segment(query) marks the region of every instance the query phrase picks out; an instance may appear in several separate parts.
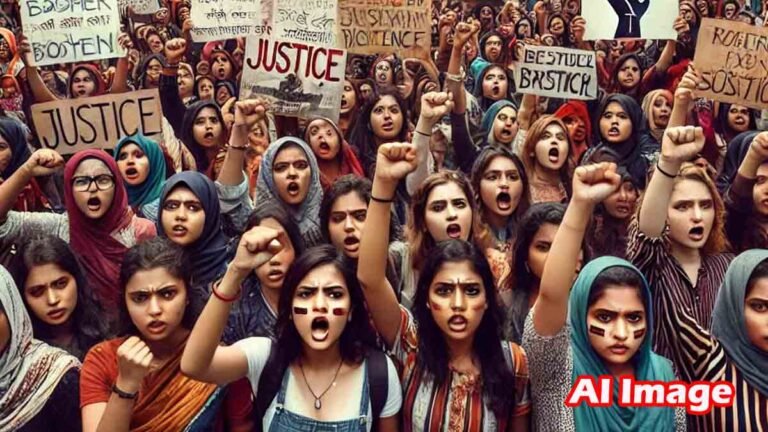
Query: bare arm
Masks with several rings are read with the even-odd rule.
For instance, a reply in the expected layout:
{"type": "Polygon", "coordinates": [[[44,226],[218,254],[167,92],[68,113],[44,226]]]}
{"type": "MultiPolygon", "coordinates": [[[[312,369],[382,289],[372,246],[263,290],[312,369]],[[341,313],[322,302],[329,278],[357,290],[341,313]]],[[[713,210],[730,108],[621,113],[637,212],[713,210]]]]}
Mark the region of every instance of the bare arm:
{"type": "Polygon", "coordinates": [[[406,176],[406,188],[411,195],[419,188],[423,181],[430,173],[430,167],[434,165],[429,148],[429,144],[432,133],[433,126],[442,119],[442,117],[451,112],[453,105],[452,93],[443,93],[431,92],[422,96],[421,102],[421,112],[413,139],[413,143],[416,148],[417,154],[417,169],[406,176]]]}
{"type": "Polygon", "coordinates": [[[261,99],[253,99],[235,103],[235,118],[224,163],[217,179],[221,184],[234,186],[242,183],[244,179],[243,172],[245,156],[245,151],[248,144],[248,134],[253,124],[264,120],[266,113],[266,102],[261,99]]]}
{"type": "Polygon", "coordinates": [[[525,94],[522,99],[520,108],[518,111],[518,122],[520,130],[524,130],[526,131],[529,129],[536,110],[536,96],[532,94],[525,94]]]}
{"type": "Polygon", "coordinates": [[[122,33],[118,38],[118,42],[125,51],[125,55],[119,58],[116,65],[115,73],[110,93],[115,94],[127,92],[129,90],[128,85],[128,78],[130,73],[131,67],[129,56],[130,51],[133,47],[132,41],[130,37],[127,33],[122,33]]]}
{"type": "Polygon", "coordinates": [[[20,193],[33,177],[39,176],[43,176],[51,174],[64,165],[64,160],[59,154],[52,150],[48,149],[36,150],[25,163],[18,169],[10,177],[0,184],[0,221],[4,221],[8,213],[13,207],[20,193]]]}
{"type": "Polygon", "coordinates": [[[454,103],[453,112],[456,114],[464,114],[466,110],[466,97],[463,85],[463,80],[458,79],[461,75],[461,67],[463,51],[464,47],[471,37],[479,31],[479,26],[474,23],[466,23],[462,22],[457,24],[456,29],[456,33],[450,59],[445,82],[446,91],[452,93],[454,98],[454,103]]]}

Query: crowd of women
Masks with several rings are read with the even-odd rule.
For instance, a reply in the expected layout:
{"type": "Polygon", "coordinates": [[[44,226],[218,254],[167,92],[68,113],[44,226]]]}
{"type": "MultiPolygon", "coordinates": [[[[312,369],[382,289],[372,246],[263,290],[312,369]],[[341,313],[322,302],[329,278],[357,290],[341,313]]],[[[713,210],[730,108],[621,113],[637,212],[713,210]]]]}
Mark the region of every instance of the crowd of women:
{"type": "Polygon", "coordinates": [[[0,265],[0,431],[519,431],[755,431],[768,429],[768,136],[768,111],[703,99],[697,93],[702,81],[693,60],[702,18],[736,19],[759,27],[768,23],[768,0],[680,0],[674,40],[585,40],[579,0],[434,2],[432,57],[424,60],[393,55],[349,56],[338,121],[323,117],[291,118],[275,115],[265,99],[237,100],[245,40],[192,43],[189,0],[160,0],[161,10],[120,37],[125,58],[38,68],[32,64],[15,1],[2,0],[0,18],[0,265]],[[37,103],[139,90],[159,88],[164,119],[159,140],[138,134],[120,139],[111,150],[85,150],[66,157],[40,145],[29,107],[37,103]],[[677,406],[567,406],[563,403],[577,377],[632,376],[638,381],[729,382],[735,390],[733,403],[696,416],[677,406]],[[512,73],[526,45],[558,46],[596,51],[601,96],[589,102],[517,94],[512,73]]]}

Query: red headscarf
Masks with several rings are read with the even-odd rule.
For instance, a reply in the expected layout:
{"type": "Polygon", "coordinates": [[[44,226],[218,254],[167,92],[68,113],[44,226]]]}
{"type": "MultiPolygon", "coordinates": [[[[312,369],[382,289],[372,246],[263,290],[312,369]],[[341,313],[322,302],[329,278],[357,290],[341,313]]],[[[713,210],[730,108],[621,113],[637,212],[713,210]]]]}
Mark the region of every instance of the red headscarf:
{"type": "MultiPolygon", "coordinates": [[[[344,137],[337,125],[331,120],[325,117],[315,116],[308,120],[304,136],[304,140],[308,145],[310,142],[309,131],[309,127],[315,120],[320,120],[324,121],[333,127],[337,134],[339,141],[341,147],[337,156],[340,160],[340,167],[339,176],[350,174],[354,174],[361,177],[365,176],[362,166],[353,150],[344,137]]],[[[321,170],[320,175],[320,180],[323,191],[327,191],[335,180],[335,178],[329,178],[321,170]]]]}
{"type": "Polygon", "coordinates": [[[586,104],[581,101],[570,101],[558,107],[560,108],[553,115],[560,119],[564,120],[569,117],[575,116],[579,118],[584,122],[586,131],[585,145],[583,145],[576,147],[577,143],[573,142],[571,152],[574,161],[578,162],[586,149],[591,146],[592,127],[588,110],[586,104]]]}
{"type": "Polygon", "coordinates": [[[102,76],[99,68],[91,63],[79,63],[81,64],[74,65],[70,74],[67,89],[67,90],[71,96],[72,81],[76,72],[82,69],[87,70],[92,76],[94,80],[95,88],[94,92],[89,96],[92,97],[104,95],[107,91],[107,85],[102,76]]]}
{"type": "Polygon", "coordinates": [[[134,215],[128,204],[127,194],[115,160],[103,150],[90,149],[76,153],[67,163],[64,170],[65,194],[65,205],[69,219],[70,244],[80,259],[89,281],[102,305],[113,311],[118,303],[118,284],[120,267],[127,248],[112,237],[112,233],[123,229],[130,225],[134,215]],[[114,197],[108,211],[97,222],[89,218],[80,211],[75,202],[71,185],[74,174],[80,163],[87,159],[96,159],[103,162],[109,169],[114,178],[114,197]]]}
{"type": "Polygon", "coordinates": [[[17,48],[17,42],[14,33],[7,29],[0,26],[0,36],[8,43],[12,56],[8,63],[7,73],[13,75],[15,66],[19,59],[19,56],[17,48]]]}

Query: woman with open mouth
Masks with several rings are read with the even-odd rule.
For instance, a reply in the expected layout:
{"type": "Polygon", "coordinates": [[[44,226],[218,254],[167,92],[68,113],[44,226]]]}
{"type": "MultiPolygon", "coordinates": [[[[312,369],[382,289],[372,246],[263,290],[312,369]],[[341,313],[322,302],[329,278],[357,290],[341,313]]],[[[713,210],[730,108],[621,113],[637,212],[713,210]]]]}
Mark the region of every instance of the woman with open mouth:
{"type": "Polygon", "coordinates": [[[743,105],[722,103],[720,106],[716,120],[714,123],[714,130],[715,144],[718,151],[716,160],[713,165],[719,170],[723,167],[727,150],[738,134],[757,129],[755,112],[751,109],[743,105]]]}
{"type": "Polygon", "coordinates": [[[475,84],[473,94],[479,103],[483,111],[487,110],[493,103],[503,99],[514,100],[514,82],[512,77],[505,67],[489,63],[485,65],[476,61],[473,64],[473,70],[478,69],[475,79],[475,84]]]}
{"type": "Polygon", "coordinates": [[[508,149],[501,147],[486,147],[479,155],[472,170],[471,183],[476,195],[479,239],[479,243],[485,252],[494,275],[498,292],[504,307],[509,306],[511,291],[501,292],[502,281],[510,275],[510,265],[511,251],[518,222],[529,206],[527,192],[528,180],[522,162],[508,149]]]}
{"type": "Polygon", "coordinates": [[[571,144],[570,152],[575,163],[579,163],[583,155],[592,145],[592,124],[587,106],[583,101],[568,101],[560,106],[555,112],[554,115],[562,120],[566,126],[569,136],[571,144]]]}
{"type": "Polygon", "coordinates": [[[338,126],[330,119],[322,117],[309,118],[304,135],[304,139],[310,146],[316,158],[320,172],[320,181],[324,191],[327,191],[337,178],[347,174],[353,174],[359,176],[364,176],[364,171],[354,152],[346,141],[338,126]]]}
{"type": "Polygon", "coordinates": [[[572,408],[565,408],[563,404],[572,388],[576,377],[631,376],[637,381],[666,382],[677,381],[671,363],[653,352],[651,347],[654,325],[651,288],[639,270],[626,261],[615,257],[602,257],[587,264],[576,276],[579,265],[578,257],[594,208],[618,188],[621,180],[613,163],[604,162],[576,168],[573,180],[573,196],[552,244],[557,253],[549,256],[544,266],[539,295],[525,322],[523,345],[529,356],[532,397],[537,428],[541,431],[653,430],[686,431],[685,407],[627,407],[618,405],[618,384],[612,381],[610,406],[592,407],[583,402],[572,408]]]}
{"type": "Polygon", "coordinates": [[[545,115],[534,122],[526,132],[526,137],[522,147],[521,158],[530,182],[527,191],[531,203],[546,202],[565,202],[570,194],[568,187],[572,171],[570,152],[571,147],[570,138],[565,125],[559,118],[549,115],[545,115]]]}
{"type": "Polygon", "coordinates": [[[661,143],[664,131],[668,126],[674,102],[673,94],[669,91],[664,89],[659,89],[649,92],[644,98],[642,104],[642,108],[648,123],[648,131],[658,143],[661,143]]]}
{"type": "Polygon", "coordinates": [[[103,306],[109,320],[113,319],[118,299],[116,289],[120,262],[125,251],[133,245],[156,235],[155,227],[150,221],[136,216],[129,206],[126,191],[118,168],[113,158],[103,150],[84,150],[73,155],[65,165],[62,157],[52,149],[38,150],[8,179],[0,185],[0,214],[4,222],[0,227],[0,238],[29,238],[42,234],[52,234],[68,242],[82,264],[88,280],[99,302],[103,306]],[[9,211],[17,196],[31,178],[55,173],[62,166],[64,166],[65,202],[66,214],[9,211]]]}
{"type": "Polygon", "coordinates": [[[247,377],[255,396],[253,417],[259,424],[256,430],[273,431],[293,430],[390,431],[397,430],[402,396],[397,373],[391,360],[375,347],[375,333],[371,327],[359,283],[344,256],[331,246],[326,245],[307,250],[290,268],[280,298],[275,341],[262,337],[249,337],[229,346],[218,345],[232,305],[242,294],[241,285],[244,278],[266,264],[283,246],[286,233],[266,227],[256,227],[245,233],[240,241],[237,254],[224,277],[217,283],[200,320],[193,330],[182,359],[182,370],[190,377],[222,385],[247,377]]]}
{"type": "Polygon", "coordinates": [[[80,265],[68,245],[61,239],[48,235],[33,240],[25,244],[16,268],[13,268],[14,278],[30,317],[35,336],[39,339],[53,346],[60,347],[81,360],[92,346],[104,340],[108,334],[107,324],[102,318],[104,312],[97,302],[87,283],[80,265]]]}
{"type": "Polygon", "coordinates": [[[224,387],[193,380],[182,374],[180,361],[192,327],[195,321],[191,303],[188,266],[181,248],[166,240],[157,238],[134,247],[126,254],[121,270],[121,301],[119,311],[121,318],[118,337],[101,342],[88,352],[82,367],[80,401],[84,432],[95,432],[136,429],[151,430],[223,430],[218,424],[225,423],[233,428],[246,428],[252,425],[251,420],[235,413],[251,404],[247,383],[243,381],[224,387]]]}
{"type": "MultiPolygon", "coordinates": [[[[628,257],[646,276],[652,290],[666,289],[679,305],[687,308],[704,329],[710,329],[715,300],[727,268],[734,255],[725,252],[729,247],[724,227],[724,205],[712,180],[703,169],[686,162],[695,158],[704,145],[704,135],[701,127],[670,127],[665,133],[660,157],[643,198],[637,217],[633,219],[629,229],[628,257]]],[[[661,333],[657,324],[657,336],[654,341],[656,351],[671,359],[669,334],[661,333]]]]}
{"type": "Polygon", "coordinates": [[[18,289],[15,285],[12,277],[5,268],[0,266],[0,388],[4,389],[0,397],[0,426],[2,430],[27,432],[68,432],[81,430],[81,419],[78,404],[80,365],[78,359],[65,351],[33,338],[33,328],[18,289]]]}
{"type": "Polygon", "coordinates": [[[119,141],[113,152],[117,165],[124,180],[129,204],[138,215],[156,223],[160,205],[160,196],[167,177],[167,169],[165,157],[163,151],[157,143],[139,133],[132,136],[125,137],[119,141]]]}
{"type": "MultiPolygon", "coordinates": [[[[449,430],[454,427],[463,430],[527,430],[530,410],[527,393],[526,357],[521,348],[500,339],[500,318],[492,274],[483,253],[463,239],[450,239],[431,245],[428,256],[424,258],[412,307],[412,313],[398,303],[394,290],[385,276],[387,236],[384,230],[365,230],[361,243],[359,259],[367,265],[358,267],[357,272],[375,326],[383,341],[403,366],[401,381],[404,389],[403,414],[404,431],[421,430],[436,431],[449,430]]],[[[390,224],[391,199],[399,181],[415,168],[415,150],[411,144],[387,144],[380,147],[367,223],[377,227],[390,224]]],[[[461,192],[455,190],[450,196],[458,197],[461,192]]]]}

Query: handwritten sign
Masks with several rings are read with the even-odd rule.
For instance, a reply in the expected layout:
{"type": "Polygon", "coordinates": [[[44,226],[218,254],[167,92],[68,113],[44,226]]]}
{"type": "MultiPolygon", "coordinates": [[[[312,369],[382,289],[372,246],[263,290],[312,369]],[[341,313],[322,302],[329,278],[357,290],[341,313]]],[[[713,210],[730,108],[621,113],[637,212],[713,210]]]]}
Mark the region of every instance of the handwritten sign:
{"type": "Polygon", "coordinates": [[[678,15],[678,2],[669,0],[591,0],[582,2],[582,16],[586,19],[585,40],[635,38],[673,40],[678,38],[673,23],[678,15]]]}
{"type": "Polygon", "coordinates": [[[306,117],[310,115],[322,115],[338,121],[346,62],[346,51],[321,45],[307,44],[277,39],[251,36],[247,38],[242,78],[240,100],[260,96],[268,99],[275,114],[297,117],[306,117]]]}
{"type": "Polygon", "coordinates": [[[129,7],[134,14],[153,14],[159,10],[160,8],[159,0],[118,0],[120,13],[127,16],[129,7]]]}
{"type": "Polygon", "coordinates": [[[723,102],[739,104],[759,109],[768,109],[768,27],[759,27],[735,21],[704,19],[700,28],[698,38],[694,62],[701,75],[703,83],[696,93],[698,97],[709,98],[723,102]]]}
{"type": "Polygon", "coordinates": [[[557,47],[547,47],[527,46],[522,61],[518,63],[515,69],[515,81],[517,91],[521,93],[534,94],[549,97],[585,100],[590,100],[598,98],[598,89],[595,52],[557,47]]]}
{"type": "Polygon", "coordinates": [[[88,98],[68,99],[32,105],[32,117],[43,147],[53,149],[64,155],[90,148],[113,149],[120,138],[140,132],[149,137],[159,141],[162,134],[162,112],[158,90],[154,89],[88,98]]]}
{"type": "Polygon", "coordinates": [[[191,32],[193,42],[205,42],[230,39],[243,36],[264,34],[267,30],[263,25],[255,23],[261,23],[261,0],[192,0],[190,14],[194,27],[191,32]]]}
{"type": "Polygon", "coordinates": [[[26,0],[20,2],[24,35],[30,40],[34,62],[37,66],[111,58],[120,56],[122,51],[117,41],[119,33],[120,20],[117,0],[88,0],[72,1],[26,0]]]}
{"type": "Polygon", "coordinates": [[[337,17],[337,0],[273,0],[273,18],[274,36],[280,39],[290,41],[322,44],[336,47],[337,17]]]}
{"type": "Polygon", "coordinates": [[[405,57],[429,58],[431,43],[431,1],[425,0],[339,0],[339,25],[340,37],[349,53],[356,54],[379,54],[396,52],[405,57]]]}

